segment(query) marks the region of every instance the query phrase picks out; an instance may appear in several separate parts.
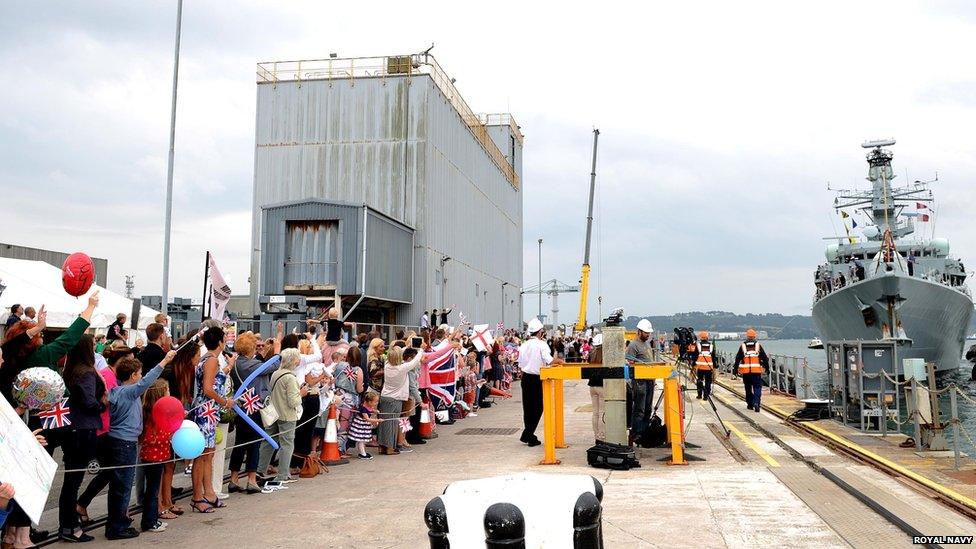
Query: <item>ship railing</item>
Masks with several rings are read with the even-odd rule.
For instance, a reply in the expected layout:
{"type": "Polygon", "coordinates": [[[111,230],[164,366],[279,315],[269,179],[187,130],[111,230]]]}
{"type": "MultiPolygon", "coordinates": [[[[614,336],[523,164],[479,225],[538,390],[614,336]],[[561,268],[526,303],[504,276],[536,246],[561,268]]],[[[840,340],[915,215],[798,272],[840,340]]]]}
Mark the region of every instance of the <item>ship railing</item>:
{"type": "Polygon", "coordinates": [[[411,77],[415,75],[428,75],[456,111],[473,136],[515,189],[520,189],[520,180],[511,161],[501,152],[488,133],[487,125],[509,125],[518,141],[522,143],[522,134],[510,114],[476,115],[454,85],[455,80],[447,74],[432,55],[423,53],[376,57],[361,57],[263,62],[257,64],[256,78],[258,83],[276,85],[280,82],[297,82],[300,87],[302,82],[310,80],[349,81],[352,86],[357,78],[411,77]]]}

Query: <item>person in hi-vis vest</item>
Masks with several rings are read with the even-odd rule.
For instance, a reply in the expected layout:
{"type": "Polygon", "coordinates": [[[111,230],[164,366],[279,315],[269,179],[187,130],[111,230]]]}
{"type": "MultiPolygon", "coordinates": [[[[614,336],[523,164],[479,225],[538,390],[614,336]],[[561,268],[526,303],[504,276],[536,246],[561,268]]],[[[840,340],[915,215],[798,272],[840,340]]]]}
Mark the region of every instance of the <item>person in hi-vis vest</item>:
{"type": "Polygon", "coordinates": [[[746,331],[746,341],[740,346],[735,359],[734,367],[743,380],[747,407],[757,412],[761,410],[762,372],[769,367],[769,361],[764,349],[756,340],[757,334],[755,330],[751,328],[746,331]]]}
{"type": "Polygon", "coordinates": [[[711,392],[712,379],[714,367],[713,347],[710,341],[708,332],[704,331],[699,333],[699,340],[696,346],[694,367],[696,372],[696,377],[697,399],[708,399],[711,392]]]}

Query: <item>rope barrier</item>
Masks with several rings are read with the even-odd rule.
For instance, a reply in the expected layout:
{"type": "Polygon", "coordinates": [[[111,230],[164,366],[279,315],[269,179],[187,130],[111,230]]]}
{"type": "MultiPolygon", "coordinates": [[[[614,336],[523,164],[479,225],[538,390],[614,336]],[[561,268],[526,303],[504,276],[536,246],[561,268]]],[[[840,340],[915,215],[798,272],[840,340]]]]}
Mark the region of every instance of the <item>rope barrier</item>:
{"type": "MultiPolygon", "coordinates": [[[[132,465],[104,466],[92,467],[90,463],[88,467],[81,469],[65,469],[58,472],[63,473],[87,472],[91,474],[96,474],[101,471],[130,468],[135,468],[184,461],[186,459],[177,457],[169,460],[158,462],[137,463],[132,465]]],[[[328,413],[328,407],[314,416],[301,423],[297,423],[294,428],[278,432],[275,436],[295,431],[311,422],[316,421],[321,417],[328,413]]],[[[224,447],[224,451],[232,450],[236,448],[254,444],[261,444],[261,439],[251,441],[224,447]]],[[[404,417],[410,417],[401,415],[407,412],[398,412],[396,417],[387,418],[385,419],[381,418],[380,421],[399,421],[404,417]]],[[[217,452],[216,448],[203,452],[201,456],[213,454],[217,452]]],[[[414,405],[409,411],[411,415],[420,405],[419,403],[414,405]]],[[[342,410],[356,410],[356,409],[345,407],[337,407],[337,411],[342,410]]],[[[385,413],[388,415],[394,414],[392,413],[385,413]]]]}

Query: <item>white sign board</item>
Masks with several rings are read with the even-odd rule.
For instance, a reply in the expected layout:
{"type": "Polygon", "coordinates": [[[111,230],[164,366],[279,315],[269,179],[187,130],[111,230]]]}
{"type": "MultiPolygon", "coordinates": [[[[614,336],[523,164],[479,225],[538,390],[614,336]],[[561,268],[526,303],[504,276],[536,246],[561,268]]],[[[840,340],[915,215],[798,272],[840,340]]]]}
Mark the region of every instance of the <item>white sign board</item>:
{"type": "Polygon", "coordinates": [[[11,406],[4,398],[0,398],[0,481],[12,484],[15,491],[15,500],[35,524],[39,523],[58,465],[37,442],[33,434],[11,406]]]}

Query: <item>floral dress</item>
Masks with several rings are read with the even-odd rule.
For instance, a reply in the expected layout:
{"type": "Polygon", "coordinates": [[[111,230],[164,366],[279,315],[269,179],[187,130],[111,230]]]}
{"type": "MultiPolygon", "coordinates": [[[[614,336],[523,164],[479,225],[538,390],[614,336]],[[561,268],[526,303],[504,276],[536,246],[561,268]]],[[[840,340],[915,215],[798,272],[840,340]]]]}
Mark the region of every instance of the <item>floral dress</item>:
{"type": "MultiPolygon", "coordinates": [[[[216,443],[216,429],[220,413],[220,407],[215,401],[207,397],[203,390],[204,370],[204,365],[208,359],[215,356],[208,353],[202,357],[195,369],[195,379],[196,395],[192,404],[194,421],[200,428],[205,440],[205,448],[213,448],[216,443]]],[[[218,394],[222,394],[228,376],[218,367],[214,382],[213,390],[218,394]]]]}

